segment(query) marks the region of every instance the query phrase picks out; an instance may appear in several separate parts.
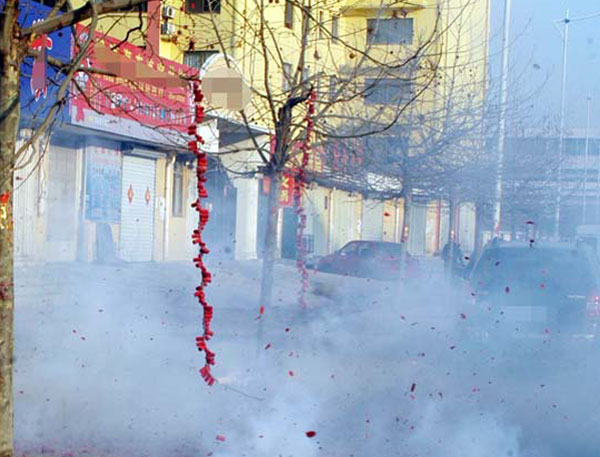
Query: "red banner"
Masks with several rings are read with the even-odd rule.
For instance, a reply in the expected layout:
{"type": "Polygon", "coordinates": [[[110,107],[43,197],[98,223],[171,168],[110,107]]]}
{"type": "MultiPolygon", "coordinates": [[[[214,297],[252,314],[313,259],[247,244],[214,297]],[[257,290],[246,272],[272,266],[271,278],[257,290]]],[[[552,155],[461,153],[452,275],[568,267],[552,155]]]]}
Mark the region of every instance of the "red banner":
{"type": "MultiPolygon", "coordinates": [[[[96,32],[88,57],[84,59],[83,66],[105,70],[117,76],[95,73],[77,72],[72,89],[73,97],[71,103],[73,111],[73,123],[88,124],[86,117],[90,116],[92,124],[100,119],[96,114],[107,115],[130,120],[147,127],[159,127],[186,133],[188,125],[192,122],[192,104],[190,86],[180,75],[191,76],[198,72],[194,69],[151,54],[145,50],[129,43],[121,43],[118,39],[96,32]]],[[[76,33],[79,44],[87,40],[88,28],[77,24],[76,33]]],[[[77,46],[73,45],[73,54],[77,46]]]]}
{"type": "Polygon", "coordinates": [[[286,206],[288,207],[293,205],[294,177],[285,173],[282,177],[280,196],[280,206],[284,207],[286,206]]]}

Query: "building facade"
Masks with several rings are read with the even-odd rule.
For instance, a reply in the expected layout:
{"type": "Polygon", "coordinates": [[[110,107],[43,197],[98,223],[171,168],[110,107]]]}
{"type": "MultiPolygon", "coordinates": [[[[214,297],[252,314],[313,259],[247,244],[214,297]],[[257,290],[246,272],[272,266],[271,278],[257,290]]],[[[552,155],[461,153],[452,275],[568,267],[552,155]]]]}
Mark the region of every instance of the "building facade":
{"type": "MultiPolygon", "coordinates": [[[[242,0],[218,1],[151,0],[142,15],[147,41],[135,33],[115,51],[108,48],[123,39],[139,13],[121,14],[118,27],[111,27],[111,16],[101,20],[93,55],[84,65],[115,69],[135,68],[144,78],[123,77],[134,84],[95,75],[95,84],[107,88],[116,83],[126,88],[113,94],[84,97],[75,90],[62,124],[49,139],[29,149],[31,157],[45,150],[39,165],[26,161],[15,198],[16,219],[33,222],[15,224],[17,257],[22,260],[43,261],[120,259],[127,261],[185,260],[193,253],[189,235],[196,222],[189,206],[195,198],[193,158],[186,154],[185,110],[189,108],[185,84],[164,85],[156,80],[172,81],[197,69],[203,77],[225,64],[232,64],[241,81],[258,94],[269,85],[283,97],[298,57],[298,39],[304,27],[302,10],[290,2],[267,4],[262,11],[277,38],[268,51],[280,53],[280,65],[274,65],[253,51],[251,14],[239,16],[235,12],[245,11],[242,0]],[[128,115],[128,103],[134,103],[135,116],[128,115]]],[[[488,2],[459,0],[407,2],[386,6],[367,1],[341,2],[312,2],[310,18],[317,23],[307,51],[300,77],[314,80],[320,103],[326,103],[328,95],[354,66],[356,58],[342,42],[364,49],[390,64],[426,44],[442,58],[438,63],[446,75],[454,66],[449,56],[459,54],[478,82],[484,72],[486,59],[488,2]],[[455,15],[461,8],[468,12],[463,18],[455,15]]],[[[240,259],[256,259],[262,255],[268,187],[260,171],[261,160],[254,145],[268,143],[274,132],[254,98],[247,111],[252,122],[241,122],[237,114],[216,108],[201,127],[209,152],[215,153],[208,182],[211,217],[206,236],[215,253],[240,259]]],[[[325,176],[308,184],[304,201],[308,221],[303,238],[308,251],[322,256],[355,239],[399,241],[407,239],[409,251],[417,255],[436,254],[451,234],[447,206],[439,197],[405,204],[402,180],[395,182],[395,195],[341,185],[325,176]],[[410,228],[403,222],[410,217],[410,228]]],[[[393,98],[404,100],[416,91],[399,77],[387,75],[351,109],[365,117],[393,98]]],[[[282,258],[295,258],[297,217],[289,199],[282,198],[277,241],[282,258]]],[[[459,206],[454,230],[463,246],[472,246],[474,214],[472,204],[459,206]]],[[[424,91],[419,111],[433,111],[453,94],[445,82],[440,89],[424,91]]],[[[92,84],[83,73],[76,82],[85,89],[92,84]]],[[[418,70],[414,80],[419,85],[429,73],[418,70]]],[[[357,83],[367,86],[371,80],[368,72],[357,83]]],[[[24,122],[22,138],[27,139],[28,125],[24,122]]],[[[85,28],[75,30],[80,37],[85,28]]]]}

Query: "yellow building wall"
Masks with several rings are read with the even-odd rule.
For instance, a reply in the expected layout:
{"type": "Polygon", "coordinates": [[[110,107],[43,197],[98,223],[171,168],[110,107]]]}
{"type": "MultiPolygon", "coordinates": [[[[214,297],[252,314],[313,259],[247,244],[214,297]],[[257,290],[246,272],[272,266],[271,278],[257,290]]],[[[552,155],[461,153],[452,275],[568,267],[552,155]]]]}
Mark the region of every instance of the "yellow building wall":
{"type": "Polygon", "coordinates": [[[173,191],[173,166],[168,166],[168,190],[166,196],[168,200],[168,216],[169,220],[168,229],[168,251],[167,260],[176,261],[187,260],[189,257],[186,243],[191,235],[188,231],[186,219],[189,213],[187,206],[188,196],[187,192],[189,185],[189,174],[187,168],[184,167],[183,180],[183,211],[181,216],[177,216],[173,215],[172,205],[173,191]]]}
{"type": "Polygon", "coordinates": [[[164,260],[164,244],[166,208],[166,191],[165,187],[166,181],[165,170],[166,168],[167,158],[158,158],[155,162],[155,203],[154,226],[154,233],[153,256],[153,260],[164,260]]]}

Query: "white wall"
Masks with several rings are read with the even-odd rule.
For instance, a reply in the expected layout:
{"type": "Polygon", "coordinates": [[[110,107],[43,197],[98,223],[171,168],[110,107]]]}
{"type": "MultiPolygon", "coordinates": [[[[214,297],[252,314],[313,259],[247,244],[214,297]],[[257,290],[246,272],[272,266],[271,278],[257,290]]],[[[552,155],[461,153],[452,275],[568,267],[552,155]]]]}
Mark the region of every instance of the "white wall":
{"type": "Polygon", "coordinates": [[[241,260],[256,259],[257,255],[256,249],[257,243],[258,203],[258,180],[251,178],[239,178],[232,181],[237,190],[236,215],[235,246],[235,259],[241,260]]]}
{"type": "Polygon", "coordinates": [[[361,239],[379,241],[383,239],[383,223],[384,203],[380,201],[375,200],[363,199],[362,208],[361,239]]]}

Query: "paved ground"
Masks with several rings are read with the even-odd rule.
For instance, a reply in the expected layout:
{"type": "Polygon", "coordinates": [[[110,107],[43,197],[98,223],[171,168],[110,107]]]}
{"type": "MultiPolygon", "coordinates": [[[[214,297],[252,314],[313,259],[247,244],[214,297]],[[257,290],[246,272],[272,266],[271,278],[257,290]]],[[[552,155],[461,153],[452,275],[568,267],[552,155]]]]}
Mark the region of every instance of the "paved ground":
{"type": "Polygon", "coordinates": [[[16,438],[19,454],[135,456],[356,456],[518,457],[591,457],[599,447],[600,400],[592,393],[599,374],[597,354],[569,353],[548,357],[553,347],[536,349],[533,356],[519,356],[519,348],[499,345],[493,348],[469,347],[461,338],[461,327],[472,312],[462,292],[449,287],[441,276],[440,260],[423,260],[421,281],[408,285],[311,273],[310,309],[302,311],[297,304],[298,275],[291,264],[277,265],[273,307],[258,319],[259,263],[213,262],[214,281],[208,297],[215,306],[213,350],[217,353],[217,384],[209,389],[197,374],[203,359],[193,345],[201,323],[201,311],[191,295],[199,275],[190,263],[158,263],[113,265],[61,264],[18,268],[16,275],[16,438]]]}

